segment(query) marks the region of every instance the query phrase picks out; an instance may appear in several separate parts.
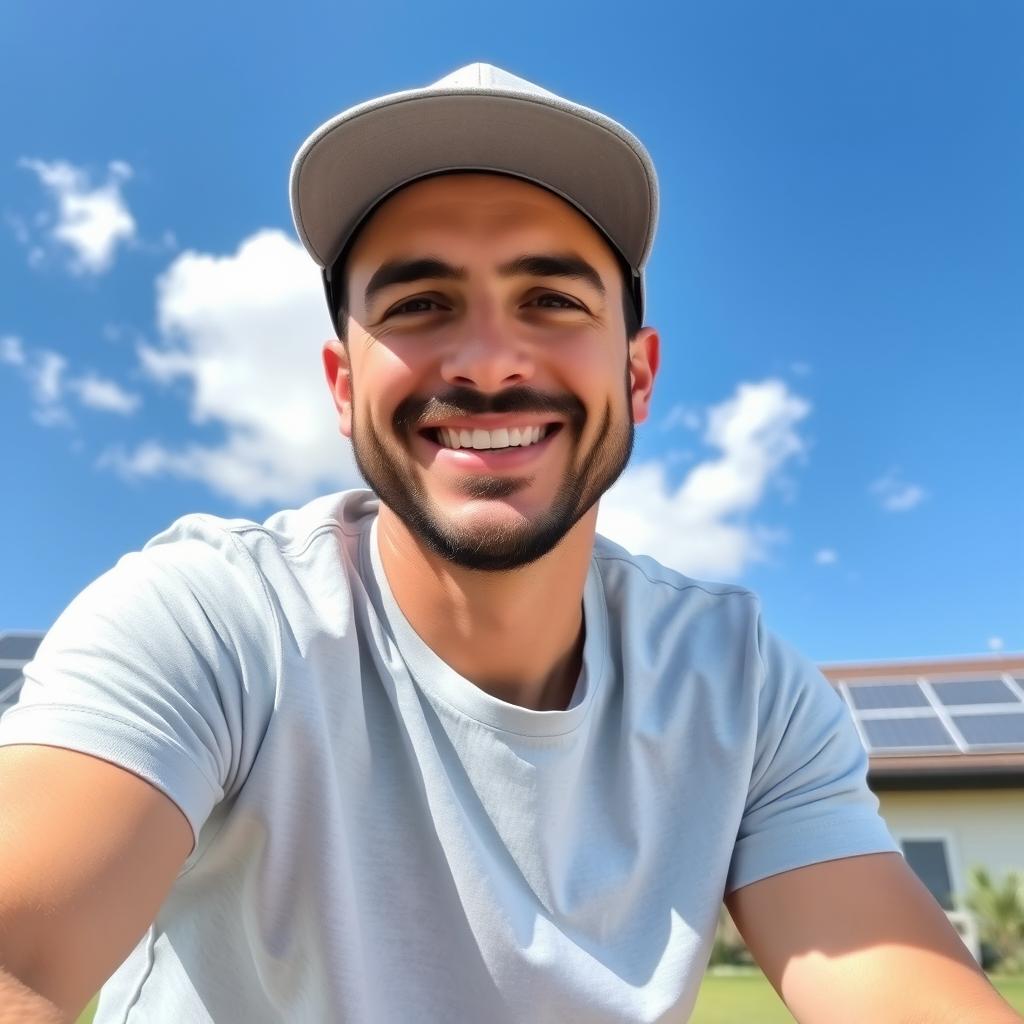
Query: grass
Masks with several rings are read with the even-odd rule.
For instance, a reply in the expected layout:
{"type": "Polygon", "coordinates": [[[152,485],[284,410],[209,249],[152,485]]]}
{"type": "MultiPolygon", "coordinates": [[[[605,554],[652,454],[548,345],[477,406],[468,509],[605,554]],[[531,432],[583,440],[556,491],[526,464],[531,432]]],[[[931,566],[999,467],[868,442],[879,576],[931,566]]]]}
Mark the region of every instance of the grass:
{"type": "Polygon", "coordinates": [[[1004,998],[1020,1013],[1024,1014],[1024,975],[1016,975],[1014,976],[992,976],[991,979],[1004,998]]]}
{"type": "MultiPolygon", "coordinates": [[[[794,1020],[761,972],[754,968],[726,974],[710,972],[705,976],[695,1010],[689,1024],[794,1024],[794,1020]]],[[[1014,976],[993,976],[991,980],[1007,1001],[1019,1012],[1024,1013],[1024,975],[1014,976]]],[[[91,1024],[98,999],[94,998],[79,1018],[76,1024],[91,1024]]]]}
{"type": "MultiPolygon", "coordinates": [[[[754,967],[728,973],[709,972],[705,977],[690,1024],[794,1024],[794,1019],[761,972],[754,967]]],[[[1004,976],[989,976],[999,993],[1019,1012],[1024,1014],[1024,975],[1004,976]]]]}
{"type": "Polygon", "coordinates": [[[733,968],[728,973],[708,972],[704,977],[695,1009],[690,1019],[691,1024],[793,1024],[794,1019],[762,973],[755,968],[733,968]]]}

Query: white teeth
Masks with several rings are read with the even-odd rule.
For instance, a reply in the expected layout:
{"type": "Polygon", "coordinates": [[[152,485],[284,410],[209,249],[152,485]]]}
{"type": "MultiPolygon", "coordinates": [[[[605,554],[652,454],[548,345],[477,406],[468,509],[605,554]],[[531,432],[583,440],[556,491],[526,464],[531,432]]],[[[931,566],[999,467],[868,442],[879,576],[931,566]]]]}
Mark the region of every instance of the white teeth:
{"type": "Polygon", "coordinates": [[[518,428],[500,428],[490,431],[479,429],[472,430],[453,428],[438,428],[438,438],[445,447],[456,449],[469,448],[480,450],[497,449],[518,446],[527,446],[537,442],[547,435],[547,427],[538,426],[518,428]]]}

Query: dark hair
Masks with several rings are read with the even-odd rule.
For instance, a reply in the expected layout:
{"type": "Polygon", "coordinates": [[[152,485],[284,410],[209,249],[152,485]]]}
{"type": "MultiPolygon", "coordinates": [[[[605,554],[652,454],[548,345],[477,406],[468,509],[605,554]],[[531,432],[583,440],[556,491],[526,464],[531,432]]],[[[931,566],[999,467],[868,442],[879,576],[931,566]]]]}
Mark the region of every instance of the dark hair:
{"type": "MultiPolygon", "coordinates": [[[[332,319],[339,338],[342,342],[347,344],[348,295],[345,268],[347,256],[359,234],[358,230],[330,269],[327,290],[332,319]]],[[[620,271],[623,314],[627,341],[632,340],[642,327],[634,299],[632,285],[633,274],[625,260],[617,250],[609,244],[620,271]]]]}

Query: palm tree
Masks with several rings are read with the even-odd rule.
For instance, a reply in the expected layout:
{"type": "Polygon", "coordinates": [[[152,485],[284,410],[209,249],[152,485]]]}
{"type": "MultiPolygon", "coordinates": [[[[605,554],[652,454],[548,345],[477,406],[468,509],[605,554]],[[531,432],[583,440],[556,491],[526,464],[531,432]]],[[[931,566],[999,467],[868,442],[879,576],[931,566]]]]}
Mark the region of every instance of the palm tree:
{"type": "Polygon", "coordinates": [[[1014,973],[1024,970],[1024,876],[1016,872],[1007,872],[1000,884],[995,884],[986,869],[976,866],[969,870],[969,893],[965,903],[977,915],[981,938],[999,958],[999,969],[1014,973]]]}

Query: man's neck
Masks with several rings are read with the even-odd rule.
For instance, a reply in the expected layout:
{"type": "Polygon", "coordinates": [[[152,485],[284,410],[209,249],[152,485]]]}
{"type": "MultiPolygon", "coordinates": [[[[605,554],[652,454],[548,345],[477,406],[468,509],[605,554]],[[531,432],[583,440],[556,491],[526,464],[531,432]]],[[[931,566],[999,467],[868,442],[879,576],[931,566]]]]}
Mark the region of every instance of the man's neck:
{"type": "Polygon", "coordinates": [[[459,568],[423,548],[389,508],[379,506],[378,541],[382,564],[396,602],[418,635],[446,664],[489,694],[508,703],[536,710],[559,710],[569,706],[582,664],[583,634],[582,596],[592,553],[596,523],[596,507],[586,514],[551,553],[513,572],[483,572],[459,568]]]}

